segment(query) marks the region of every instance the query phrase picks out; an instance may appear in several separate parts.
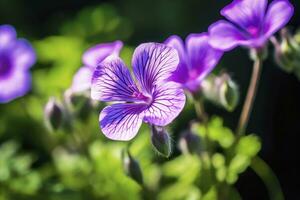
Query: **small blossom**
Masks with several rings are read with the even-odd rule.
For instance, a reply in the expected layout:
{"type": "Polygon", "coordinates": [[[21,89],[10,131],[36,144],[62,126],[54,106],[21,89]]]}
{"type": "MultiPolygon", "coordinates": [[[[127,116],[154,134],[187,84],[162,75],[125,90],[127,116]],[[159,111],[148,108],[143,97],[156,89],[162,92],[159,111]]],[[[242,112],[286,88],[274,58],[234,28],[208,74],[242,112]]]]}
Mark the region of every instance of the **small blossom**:
{"type": "Polygon", "coordinates": [[[71,88],[73,92],[80,93],[85,92],[89,90],[91,86],[92,75],[98,64],[105,60],[108,56],[113,55],[119,56],[118,55],[123,45],[121,41],[114,41],[116,42],[99,44],[87,50],[83,55],[82,59],[84,66],[79,69],[76,73],[73,78],[73,82],[71,88]]]}
{"type": "Polygon", "coordinates": [[[166,80],[172,75],[170,74],[176,70],[179,60],[178,55],[176,50],[163,44],[153,43],[144,43],[137,47],[133,55],[132,63],[133,73],[136,79],[136,83],[133,79],[129,70],[121,59],[115,56],[111,56],[98,66],[93,75],[91,91],[91,95],[92,99],[107,102],[118,102],[104,108],[101,112],[99,118],[101,128],[106,137],[115,140],[130,140],[136,135],[143,121],[147,123],[159,126],[166,126],[176,118],[183,108],[185,103],[185,96],[183,90],[179,89],[177,84],[166,80]]]}
{"type": "Polygon", "coordinates": [[[29,70],[31,66],[35,63],[36,59],[35,53],[32,47],[26,40],[22,39],[17,39],[15,30],[12,26],[8,25],[1,25],[0,28],[0,103],[5,103],[22,96],[26,94],[30,90],[31,86],[31,76],[29,70]]]}
{"type": "Polygon", "coordinates": [[[294,9],[288,0],[274,0],[267,8],[268,0],[234,0],[233,2],[221,10],[221,14],[229,21],[221,20],[213,24],[209,28],[210,40],[210,44],[216,48],[224,50],[230,50],[239,45],[251,48],[259,49],[263,47],[270,37],[280,29],[285,26],[293,15],[294,9]]]}
{"type": "Polygon", "coordinates": [[[210,73],[217,64],[224,52],[215,49],[211,47],[208,43],[208,36],[205,32],[201,34],[191,34],[187,37],[185,46],[183,42],[180,37],[176,36],[172,36],[168,38],[165,42],[168,46],[174,47],[178,51],[180,59],[179,65],[177,69],[169,79],[180,84],[183,88],[188,90],[191,92],[196,92],[200,88],[202,80],[210,73]]]}

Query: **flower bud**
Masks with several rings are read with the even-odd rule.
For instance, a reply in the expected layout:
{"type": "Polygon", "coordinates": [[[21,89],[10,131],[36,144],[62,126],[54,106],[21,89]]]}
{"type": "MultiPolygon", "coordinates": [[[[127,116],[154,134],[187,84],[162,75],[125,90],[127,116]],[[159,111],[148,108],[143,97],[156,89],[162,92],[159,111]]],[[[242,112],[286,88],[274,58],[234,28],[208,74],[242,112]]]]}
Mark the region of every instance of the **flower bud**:
{"type": "Polygon", "coordinates": [[[227,110],[231,112],[235,109],[238,103],[239,97],[239,92],[237,84],[234,82],[228,74],[225,73],[219,76],[211,76],[207,79],[203,81],[202,86],[203,96],[217,105],[224,107],[227,110]]]}
{"type": "Polygon", "coordinates": [[[63,122],[63,111],[62,106],[58,103],[54,97],[50,98],[45,107],[44,112],[45,120],[46,124],[50,130],[56,130],[62,126],[63,122]]]}
{"type": "Polygon", "coordinates": [[[300,69],[300,33],[299,31],[296,35],[292,36],[287,29],[282,29],[281,32],[281,39],[279,43],[274,36],[271,40],[275,48],[275,55],[274,55],[276,63],[278,64],[281,69],[288,73],[293,73],[300,79],[299,73],[300,69]]]}
{"type": "Polygon", "coordinates": [[[196,154],[200,155],[202,150],[201,145],[201,141],[199,136],[194,134],[190,131],[185,131],[187,132],[183,133],[179,141],[179,147],[181,151],[185,154],[196,154]]]}
{"type": "Polygon", "coordinates": [[[171,140],[169,135],[165,129],[164,127],[154,126],[156,125],[151,125],[151,141],[155,149],[162,155],[166,157],[169,157],[171,153],[171,140]]]}
{"type": "Polygon", "coordinates": [[[133,158],[128,150],[123,150],[122,153],[122,157],[124,170],[127,176],[131,177],[134,180],[141,185],[143,185],[143,177],[141,169],[139,164],[138,161],[133,158]]]}
{"type": "Polygon", "coordinates": [[[64,101],[70,111],[75,113],[79,118],[83,120],[88,118],[89,115],[92,108],[91,102],[89,98],[86,94],[82,93],[75,93],[70,89],[69,89],[65,91],[64,96],[64,101]]]}

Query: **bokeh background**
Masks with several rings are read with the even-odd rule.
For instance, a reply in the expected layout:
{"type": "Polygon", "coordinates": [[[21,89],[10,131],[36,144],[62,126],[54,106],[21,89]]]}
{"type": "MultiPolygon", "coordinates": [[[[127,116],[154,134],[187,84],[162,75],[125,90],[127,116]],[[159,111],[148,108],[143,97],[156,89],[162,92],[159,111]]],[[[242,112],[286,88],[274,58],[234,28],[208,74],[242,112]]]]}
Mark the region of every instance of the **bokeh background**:
{"type": "MultiPolygon", "coordinates": [[[[174,33],[184,38],[190,33],[197,33],[206,31],[209,25],[220,18],[219,10],[231,1],[227,0],[129,0],[123,1],[119,0],[60,0],[47,1],[33,0],[0,0],[0,24],[11,24],[17,29],[18,35],[32,41],[39,57],[37,64],[32,69],[33,77],[33,88],[32,93],[25,97],[5,105],[0,105],[0,144],[10,141],[7,148],[14,149],[14,145],[19,147],[19,157],[30,152],[30,156],[22,158],[21,163],[26,163],[26,159],[32,160],[33,168],[38,167],[52,158],[48,152],[51,147],[47,142],[49,136],[42,123],[43,116],[42,109],[49,96],[59,96],[70,85],[72,76],[81,65],[81,54],[90,46],[99,43],[121,39],[126,45],[123,55],[129,63],[133,47],[145,41],[154,41],[161,42],[174,33]]],[[[299,161],[298,148],[299,144],[300,82],[295,76],[285,73],[275,65],[271,50],[270,55],[264,66],[260,86],[247,132],[258,134],[262,139],[263,146],[260,154],[274,170],[282,186],[286,199],[298,199],[299,161]]],[[[224,55],[219,67],[228,71],[239,85],[241,93],[241,101],[245,95],[251,72],[251,62],[248,58],[248,52],[244,49],[239,48],[224,55]]],[[[237,180],[236,185],[243,199],[268,199],[267,192],[261,180],[249,169],[237,180]]],[[[206,107],[209,114],[223,116],[225,125],[234,129],[241,109],[241,105],[232,113],[225,112],[208,103],[206,107]]],[[[110,186],[119,188],[114,191],[125,194],[132,190],[137,190],[135,186],[124,186],[125,181],[120,181],[116,184],[95,186],[94,190],[111,190],[110,186]]],[[[294,17],[289,24],[291,30],[296,30],[300,25],[300,4],[298,0],[292,1],[296,9],[294,17]]],[[[82,168],[88,173],[88,161],[82,160],[76,164],[76,158],[69,158],[66,153],[66,157],[57,155],[54,163],[61,163],[67,159],[82,168]]],[[[94,128],[90,131],[89,138],[101,137],[97,128],[97,112],[87,124],[94,128]]],[[[111,143],[93,143],[92,148],[96,157],[101,145],[115,145],[111,143]]],[[[29,185],[28,193],[35,190],[43,179],[36,178],[36,182],[29,185]]],[[[80,199],[77,195],[72,197],[72,192],[67,192],[62,199],[80,199]]],[[[80,180],[66,180],[76,184],[73,188],[80,188],[80,180]]],[[[57,148],[54,154],[60,155],[65,154],[63,150],[57,148]]],[[[117,182],[119,170],[116,177],[103,177],[117,182]]],[[[51,174],[51,170],[47,171],[48,166],[44,166],[45,175],[51,174]]],[[[26,182],[16,183],[16,188],[24,186],[26,182]]],[[[184,119],[177,127],[186,127],[184,119]]],[[[60,185],[55,185],[54,191],[60,191],[60,185]]],[[[6,150],[2,146],[1,155],[6,150]]],[[[106,163],[97,163],[102,167],[106,163]]],[[[108,156],[108,152],[100,152],[108,156]]],[[[85,127],[79,127],[83,132],[85,127]]],[[[57,178],[52,177],[54,183],[57,178]]],[[[51,199],[60,199],[55,196],[51,199]]],[[[2,177],[6,174],[2,171],[2,177]]],[[[137,145],[136,149],[142,148],[137,145]]]]}

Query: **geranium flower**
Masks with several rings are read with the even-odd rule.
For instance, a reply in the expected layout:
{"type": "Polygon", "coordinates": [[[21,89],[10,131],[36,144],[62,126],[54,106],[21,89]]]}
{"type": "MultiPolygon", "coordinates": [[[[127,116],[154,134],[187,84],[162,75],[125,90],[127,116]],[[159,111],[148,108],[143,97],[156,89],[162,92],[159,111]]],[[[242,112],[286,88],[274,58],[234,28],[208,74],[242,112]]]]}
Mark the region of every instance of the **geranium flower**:
{"type": "Polygon", "coordinates": [[[205,32],[201,34],[190,34],[187,38],[184,46],[183,42],[180,37],[176,36],[171,36],[164,42],[169,46],[173,47],[178,50],[180,61],[179,65],[177,69],[169,79],[180,84],[183,88],[188,90],[191,92],[196,92],[200,87],[202,81],[213,69],[216,66],[223,54],[223,52],[215,49],[208,44],[208,36],[205,32]]]}
{"type": "Polygon", "coordinates": [[[167,80],[176,69],[179,62],[178,54],[176,50],[163,44],[153,43],[144,43],[137,47],[133,55],[132,62],[132,66],[136,81],[132,78],[129,70],[121,59],[115,56],[112,56],[108,58],[98,66],[93,75],[91,91],[91,97],[96,100],[108,102],[118,102],[104,108],[101,112],[99,118],[101,128],[106,137],[115,140],[130,140],[136,135],[143,121],[147,123],[159,126],[165,126],[172,122],[176,118],[183,108],[185,103],[185,96],[183,90],[178,88],[177,84],[167,80]]]}
{"type": "Polygon", "coordinates": [[[73,92],[79,93],[84,92],[90,89],[91,85],[92,77],[92,75],[98,64],[100,63],[106,58],[111,55],[115,55],[118,56],[120,51],[124,44],[120,41],[115,41],[115,42],[99,44],[95,46],[88,49],[83,55],[82,59],[84,66],[79,69],[74,76],[71,88],[73,92]]]}
{"type": "Polygon", "coordinates": [[[26,94],[30,90],[31,86],[31,76],[29,70],[31,66],[35,63],[36,59],[35,53],[31,45],[24,39],[17,39],[15,30],[12,26],[8,25],[1,25],[0,28],[0,103],[5,103],[22,96],[26,94]]]}
{"type": "Polygon", "coordinates": [[[294,9],[288,0],[274,0],[267,9],[268,0],[234,0],[233,2],[221,10],[221,14],[230,21],[221,20],[213,24],[209,27],[210,43],[213,47],[224,50],[230,50],[239,45],[245,46],[251,48],[259,48],[263,47],[270,37],[280,29],[286,25],[292,16],[294,9]]]}

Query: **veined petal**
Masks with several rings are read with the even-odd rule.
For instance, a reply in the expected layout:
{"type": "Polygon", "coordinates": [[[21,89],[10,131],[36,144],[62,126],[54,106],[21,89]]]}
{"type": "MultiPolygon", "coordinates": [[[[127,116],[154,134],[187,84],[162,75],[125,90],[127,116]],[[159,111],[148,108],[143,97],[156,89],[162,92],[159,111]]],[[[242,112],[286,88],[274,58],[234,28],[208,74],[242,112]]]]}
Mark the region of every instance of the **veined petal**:
{"type": "Polygon", "coordinates": [[[9,75],[11,76],[4,78],[6,79],[0,79],[0,103],[5,103],[17,98],[23,96],[30,90],[31,86],[31,77],[29,72],[25,72],[20,70],[15,70],[9,75]]]}
{"type": "Polygon", "coordinates": [[[91,98],[95,100],[106,101],[136,101],[135,94],[139,94],[139,92],[130,74],[129,70],[120,58],[113,56],[108,58],[97,67],[93,74],[92,80],[91,93],[91,98]]]}
{"type": "Polygon", "coordinates": [[[125,104],[116,104],[109,106],[105,107],[101,112],[99,118],[100,125],[101,129],[105,136],[113,140],[119,140],[126,141],[130,140],[137,134],[140,127],[142,123],[143,116],[144,116],[143,112],[146,106],[142,104],[129,104],[123,103],[125,104]]]}
{"type": "Polygon", "coordinates": [[[209,27],[209,44],[214,48],[226,51],[228,51],[232,49],[242,43],[247,41],[248,38],[235,26],[227,21],[221,20],[213,24],[209,27]]]}
{"type": "Polygon", "coordinates": [[[153,95],[153,101],[152,103],[145,112],[145,114],[144,121],[158,126],[165,126],[172,122],[179,114],[182,110],[184,107],[186,98],[182,89],[179,89],[178,84],[177,84],[173,82],[167,82],[163,84],[158,86],[159,87],[155,89],[155,91],[153,95]]]}
{"type": "Polygon", "coordinates": [[[264,25],[264,32],[267,37],[271,36],[272,35],[280,29],[284,27],[292,17],[294,12],[294,8],[292,4],[287,0],[274,0],[270,5],[267,12],[264,25]]]}
{"type": "Polygon", "coordinates": [[[36,55],[34,50],[31,45],[27,40],[23,39],[18,39],[15,44],[12,48],[12,58],[14,65],[17,69],[25,70],[30,68],[36,61],[36,55]]]}
{"type": "Polygon", "coordinates": [[[179,57],[177,52],[175,49],[164,44],[152,43],[145,43],[138,46],[134,52],[132,61],[133,71],[143,91],[151,95],[154,86],[160,82],[165,80],[170,77],[172,73],[176,70],[179,62],[179,57]]]}
{"type": "Polygon", "coordinates": [[[4,48],[8,45],[14,40],[16,39],[16,32],[14,28],[12,26],[8,25],[1,25],[0,28],[0,49],[4,48]]]}
{"type": "Polygon", "coordinates": [[[177,69],[175,70],[170,78],[170,80],[178,83],[184,84],[188,79],[188,65],[187,56],[184,44],[182,40],[179,36],[173,35],[174,36],[170,36],[164,43],[165,44],[172,47],[176,49],[178,53],[180,61],[179,62],[177,69]]]}
{"type": "Polygon", "coordinates": [[[87,50],[83,55],[82,60],[83,58],[83,63],[87,66],[96,68],[99,63],[109,56],[112,55],[118,56],[123,44],[121,41],[114,41],[116,42],[99,44],[87,50]]]}
{"type": "Polygon", "coordinates": [[[216,66],[220,59],[223,54],[223,52],[214,48],[210,46],[208,42],[209,38],[207,33],[203,33],[201,34],[191,34],[187,37],[186,41],[188,57],[189,57],[191,67],[190,68],[189,75],[190,79],[201,81],[207,74],[211,72],[214,67],[216,66]]]}
{"type": "Polygon", "coordinates": [[[229,20],[233,22],[238,25],[246,31],[253,31],[254,28],[258,28],[257,31],[259,31],[260,26],[263,22],[264,17],[267,4],[267,0],[234,0],[233,2],[221,10],[221,14],[229,20]]]}
{"type": "Polygon", "coordinates": [[[93,72],[94,71],[91,67],[83,66],[77,71],[73,78],[72,86],[71,87],[72,91],[77,92],[83,92],[90,89],[92,80],[93,72]]]}

